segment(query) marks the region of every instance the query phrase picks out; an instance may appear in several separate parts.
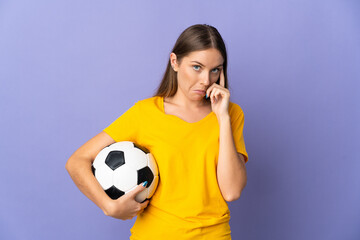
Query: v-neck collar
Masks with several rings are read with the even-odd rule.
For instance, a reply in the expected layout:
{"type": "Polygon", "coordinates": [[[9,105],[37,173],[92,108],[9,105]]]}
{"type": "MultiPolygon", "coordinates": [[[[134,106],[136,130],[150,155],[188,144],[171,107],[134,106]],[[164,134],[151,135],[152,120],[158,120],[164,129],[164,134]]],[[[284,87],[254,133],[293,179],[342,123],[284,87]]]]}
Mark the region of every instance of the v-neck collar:
{"type": "Polygon", "coordinates": [[[185,124],[191,125],[195,125],[201,123],[205,121],[209,118],[215,113],[212,110],[210,113],[200,120],[196,122],[188,122],[175,115],[170,114],[166,114],[164,108],[164,97],[162,96],[158,96],[158,100],[160,101],[160,104],[159,104],[161,112],[166,116],[173,119],[177,119],[176,120],[185,124]]]}

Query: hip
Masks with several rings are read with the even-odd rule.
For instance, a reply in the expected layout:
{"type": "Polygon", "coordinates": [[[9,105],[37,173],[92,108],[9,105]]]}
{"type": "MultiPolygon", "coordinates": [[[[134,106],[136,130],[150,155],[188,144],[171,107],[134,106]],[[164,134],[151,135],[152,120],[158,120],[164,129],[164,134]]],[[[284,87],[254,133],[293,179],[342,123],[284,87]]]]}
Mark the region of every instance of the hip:
{"type": "Polygon", "coordinates": [[[160,240],[164,239],[181,240],[207,240],[205,239],[231,240],[231,232],[229,222],[230,217],[225,217],[217,219],[209,219],[202,221],[188,221],[179,219],[175,216],[167,217],[157,213],[154,209],[148,209],[151,211],[145,211],[137,217],[133,227],[131,229],[131,235],[130,240],[146,240],[153,239],[160,240]]]}

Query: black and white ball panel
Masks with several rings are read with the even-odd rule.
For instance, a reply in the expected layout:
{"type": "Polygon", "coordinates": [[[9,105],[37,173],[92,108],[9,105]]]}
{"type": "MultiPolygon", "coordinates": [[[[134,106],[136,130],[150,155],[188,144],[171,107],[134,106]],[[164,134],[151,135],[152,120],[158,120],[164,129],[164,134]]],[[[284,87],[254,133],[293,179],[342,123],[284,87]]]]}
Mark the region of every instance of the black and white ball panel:
{"type": "Polygon", "coordinates": [[[113,187],[113,180],[112,176],[113,174],[113,170],[106,165],[104,164],[97,167],[95,167],[95,176],[98,181],[104,190],[110,188],[112,185],[113,187]]]}
{"type": "Polygon", "coordinates": [[[158,170],[154,157],[147,149],[129,141],[120,142],[114,143],[101,150],[95,159],[92,166],[92,170],[96,178],[104,190],[112,199],[116,199],[132,190],[139,184],[145,181],[148,181],[147,188],[136,196],[137,202],[142,202],[153,195],[159,181],[158,170]]]}
{"type": "Polygon", "coordinates": [[[152,171],[155,176],[158,176],[159,175],[158,168],[156,162],[156,161],[152,154],[151,153],[147,155],[147,166],[149,166],[149,167],[152,171]]]}
{"type": "Polygon", "coordinates": [[[148,186],[147,190],[148,192],[148,196],[152,196],[153,195],[155,191],[157,186],[158,186],[159,179],[159,175],[158,168],[156,162],[156,161],[151,153],[147,155],[148,159],[148,166],[151,170],[154,175],[154,177],[153,181],[151,185],[149,183],[148,186]]]}
{"type": "Polygon", "coordinates": [[[129,151],[125,151],[125,159],[137,159],[137,161],[130,161],[126,163],[131,166],[134,169],[139,170],[147,166],[148,163],[147,158],[147,154],[144,154],[144,153],[141,149],[137,148],[133,148],[129,151]]]}
{"type": "Polygon", "coordinates": [[[110,188],[105,190],[105,191],[110,198],[114,199],[114,200],[119,198],[120,197],[125,194],[124,192],[118,189],[114,186],[110,187],[110,188]]]}
{"type": "Polygon", "coordinates": [[[138,176],[136,168],[135,170],[131,165],[126,164],[121,167],[115,170],[113,174],[113,179],[112,181],[114,186],[119,189],[125,192],[129,191],[132,187],[137,185],[138,180],[138,176]]]}
{"type": "Polygon", "coordinates": [[[125,164],[125,160],[124,153],[125,152],[116,150],[114,151],[110,151],[105,160],[105,164],[111,168],[112,170],[116,170],[119,167],[125,164]]]}

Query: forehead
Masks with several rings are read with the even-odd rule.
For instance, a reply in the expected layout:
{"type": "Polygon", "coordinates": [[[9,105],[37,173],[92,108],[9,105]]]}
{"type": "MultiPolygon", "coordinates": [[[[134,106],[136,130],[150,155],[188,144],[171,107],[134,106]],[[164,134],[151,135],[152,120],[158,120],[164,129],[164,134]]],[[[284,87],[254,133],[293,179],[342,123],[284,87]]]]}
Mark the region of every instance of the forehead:
{"type": "Polygon", "coordinates": [[[205,65],[205,66],[209,66],[218,65],[222,64],[224,60],[219,50],[215,49],[216,48],[213,48],[209,49],[197,51],[193,51],[183,59],[189,62],[193,61],[197,61],[205,65]]]}

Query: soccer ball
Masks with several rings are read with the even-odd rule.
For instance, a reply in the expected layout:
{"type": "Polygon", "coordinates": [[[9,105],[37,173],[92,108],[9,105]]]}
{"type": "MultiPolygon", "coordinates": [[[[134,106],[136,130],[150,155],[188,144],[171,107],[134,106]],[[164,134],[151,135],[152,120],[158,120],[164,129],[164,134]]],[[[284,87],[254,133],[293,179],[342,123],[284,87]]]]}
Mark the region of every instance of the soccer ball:
{"type": "Polygon", "coordinates": [[[140,203],[151,198],[155,191],[159,181],[158,168],[155,160],[152,154],[147,149],[129,141],[124,141],[111,144],[100,151],[97,155],[92,165],[92,170],[95,177],[110,198],[116,199],[131,191],[139,184],[147,180],[147,183],[146,189],[136,195],[135,200],[140,203]]]}

